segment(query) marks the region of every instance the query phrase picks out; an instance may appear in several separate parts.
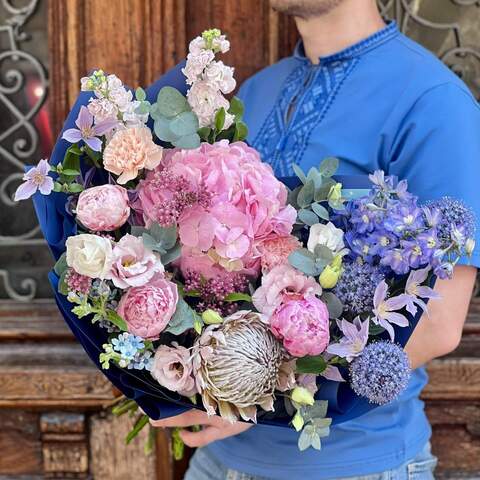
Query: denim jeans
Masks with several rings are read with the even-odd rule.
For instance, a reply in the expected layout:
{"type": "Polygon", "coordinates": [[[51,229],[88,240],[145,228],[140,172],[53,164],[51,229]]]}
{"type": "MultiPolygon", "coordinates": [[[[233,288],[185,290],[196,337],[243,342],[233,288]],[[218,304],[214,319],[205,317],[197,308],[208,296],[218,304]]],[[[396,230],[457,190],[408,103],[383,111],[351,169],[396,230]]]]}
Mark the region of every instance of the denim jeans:
{"type": "MultiPolygon", "coordinates": [[[[437,461],[435,457],[431,454],[429,442],[427,443],[422,451],[413,459],[407,462],[398,468],[380,473],[363,476],[355,476],[335,480],[434,480],[433,474],[437,461]]],[[[269,478],[254,476],[226,468],[220,462],[204,449],[197,449],[190,462],[189,468],[183,480],[274,480],[273,478],[269,478]]]]}

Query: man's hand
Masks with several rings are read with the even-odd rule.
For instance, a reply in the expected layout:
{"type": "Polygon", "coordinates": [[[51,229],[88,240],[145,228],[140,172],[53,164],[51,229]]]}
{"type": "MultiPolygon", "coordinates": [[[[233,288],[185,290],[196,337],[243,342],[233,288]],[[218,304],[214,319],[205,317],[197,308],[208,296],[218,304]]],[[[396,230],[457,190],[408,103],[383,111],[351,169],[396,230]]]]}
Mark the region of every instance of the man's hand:
{"type": "Polygon", "coordinates": [[[232,423],[217,416],[209,416],[203,411],[193,409],[180,415],[156,421],[151,420],[150,422],[154,427],[167,428],[176,428],[174,427],[184,428],[199,425],[203,428],[198,432],[193,432],[184,429],[180,431],[180,437],[185,444],[190,447],[203,447],[214,441],[236,435],[245,431],[252,427],[252,423],[238,422],[232,423]]]}

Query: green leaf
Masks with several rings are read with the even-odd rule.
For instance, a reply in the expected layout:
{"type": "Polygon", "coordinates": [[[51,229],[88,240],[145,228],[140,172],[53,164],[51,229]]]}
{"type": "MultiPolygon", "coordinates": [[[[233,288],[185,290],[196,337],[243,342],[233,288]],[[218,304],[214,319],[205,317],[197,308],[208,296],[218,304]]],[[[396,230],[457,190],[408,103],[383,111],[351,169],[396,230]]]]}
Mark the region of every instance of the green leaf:
{"type": "Polygon", "coordinates": [[[323,160],[320,165],[319,170],[322,176],[327,177],[331,177],[335,173],[338,168],[339,164],[339,162],[338,158],[334,157],[328,157],[323,160]]]}
{"type": "Polygon", "coordinates": [[[289,262],[293,267],[310,276],[314,276],[318,274],[317,269],[315,265],[315,259],[312,253],[307,250],[303,248],[291,253],[288,258],[289,262]]]}
{"type": "Polygon", "coordinates": [[[343,312],[343,305],[336,295],[333,293],[324,291],[322,294],[321,299],[326,305],[328,309],[330,318],[333,319],[339,318],[343,312]]]}
{"type": "Polygon", "coordinates": [[[66,275],[68,271],[66,268],[61,274],[59,278],[58,287],[58,292],[63,295],[66,296],[67,296],[69,292],[68,287],[65,281],[66,275]]]}
{"type": "Polygon", "coordinates": [[[53,191],[56,192],[61,192],[62,190],[62,186],[59,182],[55,181],[54,184],[54,186],[53,191]]]}
{"type": "Polygon", "coordinates": [[[178,140],[178,136],[171,131],[170,126],[171,120],[163,116],[158,116],[154,121],[154,132],[157,137],[161,140],[167,142],[173,143],[174,141],[178,140]]]}
{"type": "Polygon", "coordinates": [[[248,128],[246,124],[242,121],[237,121],[235,124],[235,130],[233,138],[233,141],[241,141],[246,139],[248,135],[248,128]]]}
{"type": "Polygon", "coordinates": [[[318,170],[316,168],[312,167],[309,171],[307,175],[307,179],[308,181],[312,180],[314,184],[314,188],[316,189],[320,188],[323,182],[323,180],[322,176],[318,170]]]}
{"type": "Polygon", "coordinates": [[[223,131],[222,130],[225,124],[225,120],[226,114],[225,110],[222,106],[217,112],[215,116],[215,128],[217,132],[223,131]]]}
{"type": "Polygon", "coordinates": [[[319,223],[319,219],[317,215],[315,213],[310,210],[304,209],[302,209],[298,211],[298,218],[304,223],[309,226],[315,225],[315,224],[319,223]]]}
{"type": "Polygon", "coordinates": [[[138,87],[135,92],[135,97],[138,101],[142,102],[146,100],[146,92],[140,87],[138,87]]]}
{"type": "MultiPolygon", "coordinates": [[[[328,400],[316,400],[314,404],[310,406],[304,406],[301,408],[301,412],[306,422],[310,422],[314,419],[325,419],[327,413],[328,407],[328,400]]],[[[331,420],[329,418],[330,422],[331,424],[331,420]]]]}
{"type": "Polygon", "coordinates": [[[376,336],[384,332],[385,330],[384,328],[379,325],[376,325],[372,322],[370,322],[369,327],[369,335],[374,336],[376,336]]]}
{"type": "Polygon", "coordinates": [[[345,208],[345,206],[342,200],[329,200],[328,203],[330,208],[331,208],[334,210],[344,210],[345,208]]]}
{"type": "Polygon", "coordinates": [[[199,127],[198,120],[197,116],[191,111],[181,113],[172,119],[170,123],[170,128],[171,132],[178,137],[182,137],[187,135],[191,135],[196,133],[199,127]]]}
{"type": "Polygon", "coordinates": [[[142,415],[136,422],[133,428],[132,429],[127,435],[125,439],[125,442],[127,445],[130,444],[133,439],[138,436],[138,435],[144,427],[148,424],[149,424],[149,417],[146,415],[142,415]]]}
{"type": "Polygon", "coordinates": [[[145,115],[149,113],[150,111],[150,106],[148,102],[141,102],[135,110],[135,113],[139,115],[145,115]]]}
{"type": "Polygon", "coordinates": [[[183,136],[172,142],[173,145],[178,148],[187,149],[194,149],[199,147],[200,145],[200,138],[198,134],[194,133],[195,134],[187,135],[183,136]]]}
{"type": "Polygon", "coordinates": [[[176,310],[167,327],[165,331],[171,333],[175,335],[179,335],[189,329],[193,328],[195,320],[196,314],[192,308],[186,303],[184,299],[180,297],[177,304],[176,310]]]}
{"type": "Polygon", "coordinates": [[[78,144],[74,144],[70,146],[68,150],[69,152],[75,155],[80,156],[84,153],[78,144]]]}
{"type": "Polygon", "coordinates": [[[175,225],[168,227],[161,227],[158,223],[153,223],[147,231],[147,232],[156,242],[162,246],[165,251],[167,251],[175,246],[177,239],[177,229],[175,225]]]}
{"type": "Polygon", "coordinates": [[[322,219],[328,221],[329,221],[330,217],[328,210],[324,207],[318,203],[312,203],[311,206],[312,210],[322,219]]]}
{"type": "Polygon", "coordinates": [[[119,417],[131,411],[135,411],[138,410],[138,406],[136,402],[133,400],[125,400],[120,404],[113,407],[111,411],[114,416],[119,417]]]}
{"type": "Polygon", "coordinates": [[[68,185],[68,191],[71,193],[79,193],[83,191],[84,189],[83,185],[76,183],[72,183],[68,185]]]}
{"type": "Polygon", "coordinates": [[[64,252],[55,263],[54,268],[55,273],[60,277],[68,268],[68,266],[66,260],[66,252],[64,252]]]}
{"type": "Polygon", "coordinates": [[[315,202],[320,202],[325,201],[328,199],[328,195],[331,189],[336,183],[333,179],[329,178],[325,178],[323,182],[321,187],[315,190],[314,197],[315,202]]]}
{"type": "Polygon", "coordinates": [[[106,313],[106,317],[108,321],[109,321],[115,325],[122,331],[127,331],[128,329],[127,325],[125,321],[118,313],[113,310],[107,308],[106,313]]]}
{"type": "Polygon", "coordinates": [[[300,190],[298,194],[297,199],[298,204],[301,208],[305,208],[311,204],[313,200],[314,192],[314,184],[312,180],[309,180],[300,190]]]}
{"type": "Polygon", "coordinates": [[[298,441],[298,447],[300,451],[303,451],[309,448],[312,444],[314,440],[313,439],[315,432],[314,428],[308,428],[312,426],[308,425],[306,426],[305,426],[300,435],[298,441]]]}
{"type": "Polygon", "coordinates": [[[63,169],[61,173],[62,175],[69,176],[75,176],[73,177],[80,175],[81,172],[79,170],[69,169],[63,169]]]}
{"type": "Polygon", "coordinates": [[[327,363],[323,357],[319,356],[306,356],[297,359],[296,365],[296,369],[297,373],[306,374],[320,374],[325,371],[327,367],[327,363]]]}
{"type": "Polygon", "coordinates": [[[297,164],[293,164],[292,167],[292,168],[294,172],[304,185],[307,181],[307,178],[303,171],[297,164]]]}
{"type": "Polygon", "coordinates": [[[245,293],[229,293],[224,299],[224,301],[229,302],[235,302],[240,301],[251,302],[253,298],[249,295],[245,293]]]}
{"type": "Polygon", "coordinates": [[[78,149],[77,145],[73,146],[72,146],[67,149],[66,154],[62,163],[62,171],[67,170],[73,170],[80,171],[80,156],[77,152],[76,154],[76,149],[78,149]],[[75,151],[72,151],[75,146],[75,151]]]}
{"type": "Polygon", "coordinates": [[[201,127],[203,128],[199,128],[197,132],[201,139],[205,141],[208,141],[208,139],[211,133],[212,129],[209,127],[201,127]]]}
{"type": "Polygon", "coordinates": [[[314,255],[316,259],[320,259],[326,264],[330,263],[333,259],[334,255],[331,249],[324,245],[319,244],[315,246],[314,251],[314,255]]]}
{"type": "Polygon", "coordinates": [[[178,90],[174,88],[169,86],[164,86],[159,92],[157,98],[157,109],[158,113],[168,118],[172,118],[176,116],[185,111],[189,111],[190,109],[187,100],[178,90]]]}
{"type": "Polygon", "coordinates": [[[173,247],[166,252],[167,253],[161,254],[161,261],[163,265],[167,265],[176,260],[181,256],[181,246],[182,245],[178,244],[173,247]]]}
{"type": "Polygon", "coordinates": [[[244,103],[237,97],[233,97],[230,101],[230,106],[227,112],[235,116],[235,120],[239,120],[243,117],[244,111],[244,103]]]}

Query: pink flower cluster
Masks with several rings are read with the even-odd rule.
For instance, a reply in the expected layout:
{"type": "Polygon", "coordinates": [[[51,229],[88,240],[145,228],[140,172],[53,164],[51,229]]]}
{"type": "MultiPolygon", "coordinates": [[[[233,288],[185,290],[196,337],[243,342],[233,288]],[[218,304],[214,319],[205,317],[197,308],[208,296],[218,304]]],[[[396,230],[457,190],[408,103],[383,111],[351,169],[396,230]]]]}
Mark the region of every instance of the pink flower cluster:
{"type": "Polygon", "coordinates": [[[212,145],[204,143],[196,150],[171,150],[166,153],[162,166],[175,178],[173,187],[159,172],[151,173],[139,186],[139,200],[147,221],[158,220],[160,206],[169,204],[179,191],[192,192],[198,200],[191,204],[183,204],[181,209],[176,208],[173,214],[168,208],[164,213],[167,218],[177,218],[181,243],[187,250],[208,255],[213,262],[228,271],[243,271],[249,268],[258,273],[260,265],[260,244],[270,237],[289,236],[296,217],[296,210],[287,204],[287,189],[274,175],[271,167],[261,161],[258,152],[241,141],[231,144],[224,140],[212,145]],[[155,212],[152,219],[149,212],[155,212]]]}
{"type": "Polygon", "coordinates": [[[295,357],[302,357],[308,355],[318,355],[327,349],[329,341],[329,315],[327,306],[316,296],[322,294],[322,289],[313,277],[308,277],[286,264],[275,267],[268,273],[262,277],[262,283],[253,296],[253,302],[258,311],[269,316],[270,329],[277,338],[281,339],[286,350],[295,357]]]}

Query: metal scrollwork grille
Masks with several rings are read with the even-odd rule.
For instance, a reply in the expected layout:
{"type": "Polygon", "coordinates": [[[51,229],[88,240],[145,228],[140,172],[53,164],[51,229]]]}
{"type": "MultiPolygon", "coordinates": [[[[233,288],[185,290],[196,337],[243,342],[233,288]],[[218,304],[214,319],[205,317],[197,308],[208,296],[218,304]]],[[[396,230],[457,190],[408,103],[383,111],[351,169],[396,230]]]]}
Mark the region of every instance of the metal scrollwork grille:
{"type": "MultiPolygon", "coordinates": [[[[45,243],[40,234],[31,205],[26,202],[15,204],[12,199],[14,190],[19,183],[26,165],[37,163],[41,154],[49,154],[48,135],[48,117],[43,110],[43,124],[39,115],[47,100],[48,82],[45,64],[40,57],[38,49],[47,49],[46,42],[31,42],[31,35],[25,30],[31,24],[40,8],[40,0],[32,0],[20,2],[11,0],[0,0],[0,295],[20,301],[25,301],[34,298],[38,291],[38,279],[45,274],[40,265],[45,256],[45,243]]],[[[46,36],[45,17],[36,20],[37,30],[46,36]]],[[[43,4],[42,13],[46,12],[43,4]]]]}

